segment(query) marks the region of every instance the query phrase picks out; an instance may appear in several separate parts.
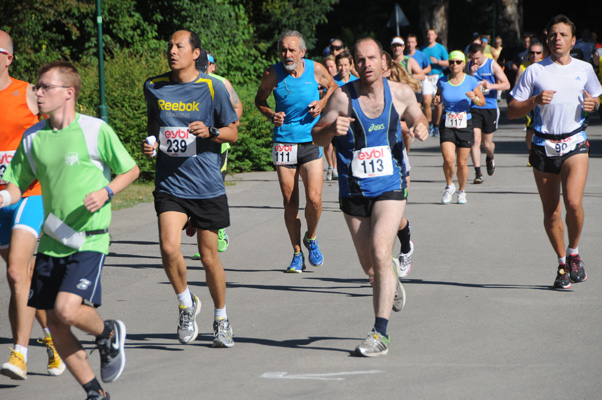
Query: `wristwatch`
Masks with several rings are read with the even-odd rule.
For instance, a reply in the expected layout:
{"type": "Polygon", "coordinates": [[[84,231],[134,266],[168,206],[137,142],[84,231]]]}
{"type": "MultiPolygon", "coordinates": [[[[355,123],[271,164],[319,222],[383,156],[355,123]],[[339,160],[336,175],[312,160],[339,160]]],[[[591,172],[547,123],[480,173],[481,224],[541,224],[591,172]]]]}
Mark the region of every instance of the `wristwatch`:
{"type": "Polygon", "coordinates": [[[218,128],[214,127],[210,127],[209,129],[210,139],[218,137],[220,134],[220,132],[218,128]]]}

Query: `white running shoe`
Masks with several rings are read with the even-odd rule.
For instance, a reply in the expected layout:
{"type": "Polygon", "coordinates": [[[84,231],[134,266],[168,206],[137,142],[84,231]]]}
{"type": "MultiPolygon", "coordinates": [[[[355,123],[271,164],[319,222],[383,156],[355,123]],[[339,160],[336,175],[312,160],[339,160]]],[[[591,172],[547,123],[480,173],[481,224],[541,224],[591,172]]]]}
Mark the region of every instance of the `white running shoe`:
{"type": "Polygon", "coordinates": [[[460,204],[465,204],[467,203],[466,192],[464,191],[458,191],[457,203],[460,204]]]}
{"type": "Polygon", "coordinates": [[[413,253],[414,249],[414,245],[412,241],[410,241],[410,250],[409,252],[405,254],[400,252],[398,256],[399,266],[399,277],[406,277],[409,273],[411,269],[411,257],[413,253]]]}
{"type": "Polygon", "coordinates": [[[452,195],[455,193],[456,189],[454,183],[450,186],[445,188],[442,195],[441,203],[444,204],[450,204],[452,200],[452,195]]]}

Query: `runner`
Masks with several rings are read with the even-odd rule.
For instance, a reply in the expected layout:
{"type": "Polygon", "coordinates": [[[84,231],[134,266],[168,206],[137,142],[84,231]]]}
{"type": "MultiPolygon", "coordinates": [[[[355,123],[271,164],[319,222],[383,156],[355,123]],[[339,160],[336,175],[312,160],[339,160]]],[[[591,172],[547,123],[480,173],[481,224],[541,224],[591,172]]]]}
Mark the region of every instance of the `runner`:
{"type": "MultiPolygon", "coordinates": [[[[338,180],[338,174],[336,162],[336,157],[334,152],[334,148],[331,143],[324,147],[324,155],[326,159],[327,163],[326,181],[338,180]]],[[[335,56],[331,54],[324,59],[323,64],[326,68],[330,75],[334,78],[338,73],[335,56]]],[[[323,94],[327,92],[327,88],[319,87],[323,90],[323,94]]]]}
{"type": "Polygon", "coordinates": [[[560,289],[569,289],[572,282],[582,282],[588,279],[578,249],[584,218],[582,200],[588,171],[589,145],[586,134],[587,118],[585,114],[599,110],[602,89],[591,65],[571,57],[570,52],[576,41],[576,28],[572,21],[564,15],[558,15],[549,22],[547,28],[551,56],[526,68],[511,94],[514,100],[508,105],[508,117],[512,119],[523,117],[531,110],[535,110],[534,131],[529,158],[543,208],[545,230],[558,259],[558,268],[553,287],[560,289]],[[564,200],[568,235],[568,248],[565,249],[564,228],[562,217],[561,194],[564,200]]]}
{"type": "Polygon", "coordinates": [[[350,73],[353,67],[353,58],[350,52],[345,50],[336,56],[336,63],[338,74],[333,77],[336,83],[339,87],[351,81],[357,80],[358,78],[350,73]]]}
{"type": "Polygon", "coordinates": [[[258,110],[274,124],[274,133],[273,157],[283,198],[285,223],[294,252],[293,258],[286,272],[301,273],[305,267],[305,259],[301,249],[301,222],[299,214],[299,176],[302,180],[305,188],[306,205],[305,216],[307,229],[302,242],[309,252],[308,258],[311,265],[317,267],[323,265],[324,258],[318,246],[316,234],[322,208],[321,200],[323,179],[322,171],[321,148],[312,142],[311,129],[319,119],[321,112],[327,101],[337,87],[333,79],[325,68],[320,64],[303,58],[306,50],[304,40],[300,33],[295,31],[288,31],[280,37],[278,47],[282,61],[267,69],[262,78],[255,100],[258,110]],[[276,112],[271,109],[266,100],[273,91],[276,104],[276,112]],[[319,85],[328,89],[320,99],[319,85]]]}
{"type": "Polygon", "coordinates": [[[471,75],[480,81],[481,90],[485,96],[486,104],[482,107],[473,104],[471,108],[473,131],[474,129],[474,142],[471,150],[471,154],[475,171],[475,178],[474,183],[479,184],[483,182],[481,167],[481,141],[486,152],[486,162],[487,172],[489,176],[493,175],[495,171],[495,163],[494,158],[495,144],[493,141],[493,134],[497,129],[499,114],[499,110],[497,104],[497,91],[510,90],[510,84],[504,72],[497,62],[490,58],[486,57],[482,45],[474,44],[470,44],[468,52],[468,56],[471,60],[468,64],[467,69],[470,75],[471,75]]]}
{"type": "Polygon", "coordinates": [[[113,320],[103,321],[95,309],[101,305],[100,275],[109,246],[108,228],[111,218],[110,200],[138,177],[139,169],[112,129],[100,119],[76,113],[75,108],[81,85],[79,73],[69,62],[55,61],[41,67],[35,91],[40,112],[48,115],[48,119],[38,123],[25,131],[22,141],[4,176],[9,185],[1,191],[2,207],[15,203],[26,189],[37,179],[42,187],[45,215],[44,234],[41,238],[35,264],[28,306],[47,310],[48,324],[52,332],[55,346],[71,373],[87,393],[87,399],[110,399],[109,395],[103,391],[88,362],[88,356],[71,330],[72,326],[96,337],[96,345],[100,352],[101,364],[101,377],[104,382],[114,382],[122,373],[126,362],[124,347],[126,332],[124,322],[113,320]],[[117,175],[109,182],[111,170],[117,175]]]}
{"type": "Polygon", "coordinates": [[[457,161],[457,176],[459,188],[457,199],[458,205],[467,203],[465,188],[468,176],[468,169],[467,162],[473,142],[473,130],[471,108],[473,102],[479,106],[484,106],[486,102],[477,79],[463,72],[466,60],[463,52],[457,50],[450,53],[449,60],[450,74],[439,80],[437,84],[438,89],[434,100],[436,104],[442,104],[445,115],[439,126],[441,134],[440,140],[441,150],[444,162],[443,167],[446,183],[442,196],[441,203],[448,204],[452,202],[452,197],[456,190],[453,180],[457,161]]]}
{"type": "Polygon", "coordinates": [[[149,139],[142,146],[143,153],[151,158],[157,150],[157,159],[154,197],[158,223],[163,266],[179,301],[179,321],[177,329],[178,340],[184,344],[193,342],[198,334],[197,316],[202,308],[198,297],[190,292],[187,281],[187,266],[181,251],[181,230],[188,224],[197,229],[197,242],[206,276],[206,282],[214,304],[214,332],[213,347],[232,347],[234,343],[226,308],[226,276],[217,251],[218,231],[230,225],[227,197],[220,169],[221,144],[234,142],[238,139],[237,117],[224,84],[217,79],[198,71],[195,66],[195,60],[200,56],[201,42],[197,35],[190,31],[182,30],[174,33],[168,43],[167,57],[171,71],[147,80],[143,86],[147,105],[149,139]]]}
{"type": "Polygon", "coordinates": [[[422,81],[426,78],[426,74],[425,74],[415,58],[409,55],[404,54],[405,46],[404,39],[398,36],[393,38],[390,45],[391,49],[392,59],[396,62],[403,66],[404,69],[409,73],[416,79],[422,81]]]}
{"type": "Polygon", "coordinates": [[[420,49],[428,57],[431,67],[431,72],[427,75],[426,79],[423,83],[423,106],[424,112],[429,122],[429,133],[435,136],[439,135],[438,125],[442,114],[442,109],[440,104],[434,105],[434,112],[431,108],[433,97],[437,91],[437,82],[443,75],[443,69],[449,66],[448,59],[448,52],[444,46],[437,42],[438,34],[432,29],[428,29],[427,34],[428,44],[420,49]]]}
{"type": "Polygon", "coordinates": [[[322,145],[334,140],[340,168],[339,193],[340,203],[364,272],[374,279],[373,288],[375,323],[369,335],[355,350],[357,355],[369,357],[380,356],[388,353],[391,338],[386,332],[396,290],[402,307],[405,300],[402,285],[396,277],[396,267],[391,256],[396,233],[402,219],[407,195],[406,171],[401,134],[400,117],[404,116],[411,127],[411,133],[422,141],[428,137],[427,120],[421,112],[412,89],[408,86],[394,82],[388,83],[383,77],[383,64],[385,60],[382,47],[375,39],[365,38],[356,42],[353,55],[361,80],[349,83],[336,91],[324,110],[324,116],[312,130],[316,143],[322,145]],[[367,162],[366,157],[372,158],[372,162],[367,162]]]}
{"type": "MultiPolygon", "coordinates": [[[[65,365],[56,351],[46,321],[46,311],[36,310],[27,306],[34,261],[33,256],[42,227],[44,216],[40,184],[36,181],[34,185],[23,193],[23,198],[13,205],[0,210],[0,254],[7,264],[7,276],[10,289],[9,316],[14,344],[8,361],[1,366],[0,373],[14,379],[21,380],[27,378],[28,346],[35,314],[44,332],[44,338],[38,340],[46,346],[48,357],[47,372],[54,376],[60,375],[65,370],[65,365]]],[[[33,85],[13,78],[9,75],[9,67],[14,59],[12,38],[5,32],[0,30],[0,110],[0,153],[1,157],[0,178],[6,169],[20,142],[24,131],[39,121],[38,116],[39,111],[33,85]]],[[[0,179],[0,190],[6,188],[6,182],[0,179]]]]}

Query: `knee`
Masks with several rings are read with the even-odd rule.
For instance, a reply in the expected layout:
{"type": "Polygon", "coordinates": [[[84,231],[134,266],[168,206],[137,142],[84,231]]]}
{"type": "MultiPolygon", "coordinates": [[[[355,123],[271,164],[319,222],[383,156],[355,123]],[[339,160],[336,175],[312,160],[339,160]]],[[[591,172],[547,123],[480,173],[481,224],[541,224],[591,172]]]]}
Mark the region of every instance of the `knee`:
{"type": "Polygon", "coordinates": [[[568,198],[565,204],[567,214],[575,214],[580,213],[583,211],[582,202],[578,199],[572,199],[568,198]]]}
{"type": "Polygon", "coordinates": [[[178,254],[181,250],[180,251],[180,246],[178,242],[171,240],[167,239],[169,240],[162,240],[161,243],[161,251],[164,258],[172,258],[178,255],[178,254]]]}
{"type": "Polygon", "coordinates": [[[79,304],[76,308],[72,304],[57,302],[54,308],[54,315],[57,321],[53,321],[50,317],[48,320],[49,327],[51,324],[51,320],[53,324],[61,323],[68,326],[73,326],[75,323],[77,315],[77,311],[79,310],[79,304]]]}
{"type": "Polygon", "coordinates": [[[17,262],[14,262],[9,259],[7,270],[7,280],[11,286],[18,286],[20,287],[25,286],[29,286],[30,282],[29,275],[27,269],[27,267],[17,262]]]}

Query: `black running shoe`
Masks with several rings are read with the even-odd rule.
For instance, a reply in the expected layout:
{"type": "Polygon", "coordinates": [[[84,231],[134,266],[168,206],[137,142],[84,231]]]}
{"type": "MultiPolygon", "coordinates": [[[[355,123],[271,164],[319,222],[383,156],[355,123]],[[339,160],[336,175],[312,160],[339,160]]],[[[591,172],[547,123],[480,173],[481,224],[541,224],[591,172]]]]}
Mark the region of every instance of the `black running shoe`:
{"type": "Polygon", "coordinates": [[[107,322],[111,324],[113,328],[109,337],[105,339],[96,340],[96,345],[100,352],[101,364],[101,376],[103,383],[112,382],[118,379],[122,373],[125,366],[126,360],[124,345],[125,344],[126,330],[125,325],[123,322],[116,320],[108,320],[107,322]]]}
{"type": "Polygon", "coordinates": [[[109,393],[102,390],[100,391],[92,390],[87,393],[87,397],[86,400],[110,400],[110,396],[109,393]]]}
{"type": "Polygon", "coordinates": [[[489,176],[493,175],[495,171],[495,162],[493,157],[486,157],[486,162],[487,172],[489,176]]]}
{"type": "Polygon", "coordinates": [[[479,184],[483,183],[483,176],[481,172],[477,173],[475,178],[473,182],[475,184],[479,184]]]}
{"type": "Polygon", "coordinates": [[[565,264],[561,264],[558,268],[557,275],[553,285],[554,288],[564,289],[568,289],[571,288],[571,283],[570,274],[565,264]]]}
{"type": "Polygon", "coordinates": [[[567,255],[567,265],[570,272],[570,280],[573,282],[583,282],[587,280],[587,275],[585,271],[583,262],[581,260],[579,255],[567,255]]]}

